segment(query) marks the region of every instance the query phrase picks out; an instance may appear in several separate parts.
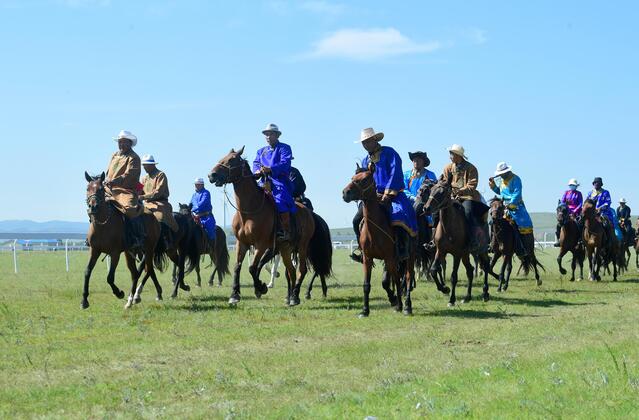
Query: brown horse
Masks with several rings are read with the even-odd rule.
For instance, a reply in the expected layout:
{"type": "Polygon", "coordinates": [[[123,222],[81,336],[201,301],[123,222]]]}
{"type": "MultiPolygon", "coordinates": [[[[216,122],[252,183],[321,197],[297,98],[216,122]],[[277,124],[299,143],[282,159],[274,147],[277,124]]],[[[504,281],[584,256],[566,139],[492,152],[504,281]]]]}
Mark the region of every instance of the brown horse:
{"type": "Polygon", "coordinates": [[[279,251],[287,273],[288,290],[287,303],[291,306],[299,305],[300,301],[299,295],[302,282],[308,271],[307,262],[316,262],[309,252],[309,244],[315,232],[315,224],[311,211],[299,203],[295,215],[295,230],[292,236],[294,244],[276,241],[276,231],[278,212],[273,198],[258,185],[247,161],[241,157],[245,147],[237,151],[232,150],[214,166],[209,175],[209,181],[219,187],[229,183],[233,184],[237,211],[233,217],[232,228],[237,239],[236,254],[237,260],[234,272],[233,289],[229,300],[229,304],[237,304],[240,300],[240,272],[243,261],[250,246],[255,247],[255,254],[249,270],[253,280],[255,296],[259,298],[268,292],[267,285],[259,279],[260,269],[279,251]],[[293,261],[293,254],[296,250],[298,255],[297,274],[293,261]]]}
{"type": "Polygon", "coordinates": [[[503,256],[503,262],[500,270],[498,292],[505,291],[508,289],[512,268],[512,262],[515,251],[515,242],[516,236],[515,227],[504,218],[505,214],[505,208],[502,200],[496,198],[490,201],[490,214],[492,221],[492,248],[494,253],[491,262],[491,267],[494,267],[499,258],[503,256]]]}
{"type": "Polygon", "coordinates": [[[403,290],[405,298],[404,314],[408,315],[412,313],[411,286],[414,277],[415,251],[414,240],[411,244],[408,260],[398,265],[395,253],[394,234],[386,209],[379,202],[376,190],[376,186],[373,176],[375,166],[371,165],[369,170],[361,169],[358,163],[356,173],[343,191],[343,198],[346,203],[361,199],[363,207],[363,219],[358,240],[362,251],[364,275],[363,291],[364,295],[363,309],[359,316],[366,317],[370,315],[369,300],[371,285],[371,276],[374,259],[384,260],[386,272],[382,285],[387,294],[390,303],[398,311],[402,311],[402,301],[398,298],[403,290]],[[391,282],[394,284],[397,295],[392,291],[391,282]]]}
{"type": "MultiPolygon", "coordinates": [[[[226,241],[226,234],[222,228],[217,224],[215,229],[216,235],[213,243],[209,240],[203,228],[196,222],[192,219],[192,204],[185,204],[179,203],[179,214],[183,217],[188,218],[193,232],[192,240],[197,248],[199,255],[208,255],[210,259],[211,265],[216,265],[207,282],[210,286],[214,286],[214,281],[216,274],[218,279],[218,286],[221,286],[224,276],[230,274],[229,267],[229,254],[226,241]]],[[[197,278],[197,286],[201,288],[200,263],[199,257],[194,267],[197,278]]],[[[177,266],[174,266],[173,273],[173,278],[175,282],[177,278],[176,274],[177,266]]]]}
{"type": "Polygon", "coordinates": [[[590,281],[600,281],[601,279],[599,272],[601,267],[612,261],[613,265],[613,281],[616,281],[617,273],[617,262],[615,258],[610,258],[610,254],[614,252],[610,244],[617,240],[613,232],[607,232],[596,212],[596,206],[593,200],[587,199],[584,203],[582,209],[582,215],[584,220],[583,239],[589,262],[590,275],[589,276],[590,281]]]}
{"type": "MultiPolygon", "coordinates": [[[[454,257],[451,278],[451,284],[452,288],[448,306],[454,306],[456,302],[456,288],[458,280],[458,270],[461,262],[465,265],[468,282],[468,290],[463,302],[468,302],[472,299],[471,295],[474,272],[474,268],[470,261],[470,254],[467,221],[460,203],[453,200],[451,196],[452,188],[450,183],[440,179],[438,183],[432,187],[430,195],[423,209],[432,213],[439,212],[439,222],[435,231],[434,240],[437,250],[431,272],[435,273],[439,270],[448,253],[454,257]]],[[[483,299],[488,302],[489,298],[488,273],[494,277],[499,278],[490,267],[488,255],[485,251],[477,255],[484,274],[483,299]]]]}
{"type": "Polygon", "coordinates": [[[561,228],[559,237],[560,249],[557,261],[560,273],[564,276],[567,272],[562,266],[562,259],[568,252],[572,252],[572,259],[571,266],[572,272],[570,282],[575,281],[575,274],[576,266],[579,265],[579,274],[578,281],[583,280],[583,268],[585,257],[585,250],[581,238],[580,229],[577,223],[570,215],[566,204],[560,204],[557,208],[556,215],[558,224],[561,228]]]}
{"type": "Polygon", "coordinates": [[[115,209],[106,199],[105,188],[103,184],[105,177],[104,171],[99,177],[92,177],[85,171],[85,177],[88,183],[86,197],[90,224],[87,236],[87,241],[90,248],[90,257],[85,271],[84,284],[81,307],[85,309],[89,307],[89,282],[92,271],[101,254],[106,254],[111,257],[107,281],[113,293],[117,298],[122,299],[126,294],[115,285],[115,272],[122,252],[125,252],[126,263],[131,275],[132,282],[131,291],[125,307],[128,308],[133,304],[138,280],[143,269],[151,276],[158,291],[158,296],[161,296],[161,288],[155,274],[153,263],[155,258],[156,262],[160,262],[162,258],[161,252],[155,255],[156,247],[160,234],[160,225],[151,213],[143,213],[146,235],[143,250],[142,264],[140,268],[136,267],[136,258],[131,252],[126,252],[124,247],[125,241],[125,223],[124,216],[115,209]]]}

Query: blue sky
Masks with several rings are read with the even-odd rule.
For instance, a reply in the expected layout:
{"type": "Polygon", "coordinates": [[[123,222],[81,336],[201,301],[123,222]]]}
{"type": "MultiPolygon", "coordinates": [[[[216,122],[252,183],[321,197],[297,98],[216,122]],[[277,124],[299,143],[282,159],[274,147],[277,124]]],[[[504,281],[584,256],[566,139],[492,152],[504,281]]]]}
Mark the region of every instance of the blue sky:
{"type": "MultiPolygon", "coordinates": [[[[249,159],[264,142],[260,130],[269,122],[277,123],[284,132],[281,140],[293,146],[294,164],[302,170],[317,211],[334,227],[348,226],[355,208],[342,202],[341,193],[364,150],[354,142],[362,128],[371,126],[386,133],[383,143],[397,149],[409,169],[407,151],[426,150],[438,175],[447,160],[446,146],[460,142],[480,173],[480,190],[487,191],[487,179],[499,161],[506,160],[524,180],[524,198],[530,211],[553,211],[568,179],[576,176],[586,191],[594,176],[602,176],[615,201],[624,196],[639,209],[639,192],[635,184],[635,160],[639,154],[637,117],[639,113],[639,4],[635,2],[555,1],[439,1],[380,2],[376,1],[244,1],[240,2],[76,0],[42,1],[0,0],[0,125],[2,132],[0,163],[0,219],[86,220],[84,170],[95,173],[105,168],[117,144],[111,140],[122,128],[139,135],[138,154],[152,153],[169,178],[172,204],[189,201],[194,176],[205,176],[216,161],[231,149],[245,145],[249,159]]],[[[217,220],[222,221],[222,191],[209,184],[217,220]]]]}

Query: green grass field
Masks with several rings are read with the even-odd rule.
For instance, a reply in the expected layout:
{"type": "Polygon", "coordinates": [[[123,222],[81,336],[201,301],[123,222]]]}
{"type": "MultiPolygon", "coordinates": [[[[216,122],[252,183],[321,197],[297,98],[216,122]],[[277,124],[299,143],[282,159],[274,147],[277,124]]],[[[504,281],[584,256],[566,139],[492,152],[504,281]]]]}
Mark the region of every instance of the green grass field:
{"type": "MultiPolygon", "coordinates": [[[[371,315],[367,320],[356,318],[361,305],[361,268],[349,262],[345,251],[336,252],[334,279],[329,280],[329,299],[323,299],[317,283],[314,298],[293,309],[284,306],[285,284],[282,280],[260,300],[255,299],[246,273],[243,277],[243,301],[234,309],[227,305],[230,277],[221,288],[207,286],[181,295],[174,301],[155,302],[153,286],[146,288],[143,302],[130,310],[123,310],[124,301],[115,298],[106,284],[106,265],[100,262],[93,274],[89,310],[80,310],[82,275],[87,254],[73,253],[70,274],[64,271],[64,253],[20,253],[20,273],[15,276],[10,253],[0,254],[0,417],[103,418],[155,417],[354,418],[474,417],[479,418],[639,418],[639,276],[634,268],[614,284],[605,276],[603,283],[571,282],[557,274],[554,261],[555,250],[546,250],[541,258],[548,269],[539,288],[530,279],[516,278],[507,293],[496,294],[495,280],[491,280],[491,302],[480,301],[480,287],[475,287],[474,301],[451,308],[431,283],[420,282],[413,295],[414,317],[402,316],[388,307],[377,270],[373,284],[371,315]]],[[[120,288],[127,288],[131,281],[121,265],[116,280],[120,288]]],[[[169,297],[169,276],[165,273],[160,278],[169,297]]],[[[193,274],[186,281],[193,286],[193,274]]]]}

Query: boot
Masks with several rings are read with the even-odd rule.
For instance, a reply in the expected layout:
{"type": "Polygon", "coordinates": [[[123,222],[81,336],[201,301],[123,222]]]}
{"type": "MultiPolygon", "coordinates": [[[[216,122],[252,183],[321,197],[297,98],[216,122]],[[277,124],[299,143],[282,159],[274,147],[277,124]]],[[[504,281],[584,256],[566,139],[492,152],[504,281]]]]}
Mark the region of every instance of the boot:
{"type": "Polygon", "coordinates": [[[519,229],[515,229],[515,252],[518,257],[522,258],[527,257],[528,253],[524,245],[522,238],[522,236],[518,230],[519,229]]]}
{"type": "Polygon", "coordinates": [[[169,228],[169,226],[164,223],[161,223],[161,233],[164,246],[164,249],[167,250],[171,249],[173,247],[174,237],[173,231],[169,228]]]}
{"type": "Polygon", "coordinates": [[[359,248],[354,249],[352,253],[350,254],[350,258],[354,261],[359,263],[363,263],[363,259],[361,251],[362,250],[358,247],[359,248]]]}
{"type": "Polygon", "coordinates": [[[560,234],[561,226],[558,224],[556,227],[556,240],[553,245],[555,247],[560,247],[560,234]]]}
{"type": "Polygon", "coordinates": [[[277,233],[277,239],[281,241],[290,241],[290,212],[285,212],[280,214],[280,222],[281,220],[280,228],[277,233]]]}
{"type": "Polygon", "coordinates": [[[404,228],[398,227],[394,227],[395,235],[395,249],[398,262],[400,262],[408,259],[409,249],[409,242],[408,244],[409,239],[408,234],[404,228]]]}
{"type": "Polygon", "coordinates": [[[134,250],[142,250],[144,246],[145,234],[143,215],[141,215],[134,218],[126,218],[128,223],[128,227],[127,231],[129,232],[127,236],[129,246],[126,248],[134,250]]]}

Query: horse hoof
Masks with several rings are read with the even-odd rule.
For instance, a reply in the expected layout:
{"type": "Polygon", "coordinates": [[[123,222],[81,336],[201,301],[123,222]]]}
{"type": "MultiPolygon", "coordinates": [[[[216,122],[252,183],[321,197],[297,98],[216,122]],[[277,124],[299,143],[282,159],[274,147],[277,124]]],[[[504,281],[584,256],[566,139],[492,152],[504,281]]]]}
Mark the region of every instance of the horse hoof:
{"type": "Polygon", "coordinates": [[[274,286],[274,284],[272,283],[270,283],[266,286],[269,288],[273,288],[274,286]]]}
{"type": "Polygon", "coordinates": [[[502,288],[500,286],[497,290],[498,293],[501,293],[502,292],[502,288]]]}
{"type": "Polygon", "coordinates": [[[230,296],[228,303],[232,305],[235,305],[240,302],[240,297],[238,296],[232,296],[231,298],[230,296]]]}
{"type": "Polygon", "coordinates": [[[450,288],[446,286],[444,286],[442,290],[442,293],[446,295],[449,295],[450,293],[450,288]]]}
{"type": "Polygon", "coordinates": [[[301,303],[299,297],[296,296],[292,296],[289,302],[289,306],[291,306],[291,307],[299,305],[301,303]]]}
{"type": "Polygon", "coordinates": [[[487,293],[483,295],[483,300],[484,302],[488,302],[490,299],[490,297],[488,293],[487,293]]]}
{"type": "Polygon", "coordinates": [[[189,285],[184,284],[182,285],[180,285],[180,289],[182,289],[184,291],[189,292],[191,290],[189,285]]]}
{"type": "Polygon", "coordinates": [[[570,282],[574,282],[575,280],[576,279],[572,278],[571,277],[570,282]]]}
{"type": "Polygon", "coordinates": [[[389,298],[389,302],[392,308],[393,307],[397,307],[397,306],[399,302],[398,298],[395,296],[391,297],[393,298],[389,298]]]}
{"type": "Polygon", "coordinates": [[[446,305],[449,307],[455,307],[455,303],[454,302],[450,302],[446,305]]]}
{"type": "Polygon", "coordinates": [[[471,302],[472,298],[470,297],[464,297],[466,298],[462,299],[462,303],[465,303],[463,304],[471,302]]]}
{"type": "Polygon", "coordinates": [[[363,311],[358,314],[358,318],[365,318],[369,317],[370,311],[368,310],[364,310],[366,311],[363,311]]]}
{"type": "Polygon", "coordinates": [[[409,316],[413,314],[412,309],[410,308],[405,308],[403,312],[404,315],[409,316]]]}
{"type": "Polygon", "coordinates": [[[308,293],[305,295],[305,299],[308,300],[312,299],[311,298],[311,294],[309,293],[308,293]]]}
{"type": "Polygon", "coordinates": [[[536,285],[539,286],[543,285],[542,284],[542,280],[541,279],[537,279],[536,285]]]}
{"type": "Polygon", "coordinates": [[[171,299],[175,299],[177,298],[177,294],[175,293],[170,296],[171,299]]]}
{"type": "Polygon", "coordinates": [[[126,296],[125,295],[124,291],[120,290],[114,294],[118,299],[122,299],[126,296]]]}
{"type": "Polygon", "coordinates": [[[262,282],[260,288],[261,293],[264,295],[268,293],[268,288],[266,284],[262,282]]]}
{"type": "Polygon", "coordinates": [[[136,304],[142,303],[141,302],[141,297],[138,296],[134,298],[133,303],[136,304]]]}
{"type": "Polygon", "coordinates": [[[162,301],[163,299],[164,298],[160,295],[159,294],[156,298],[156,301],[162,301]]]}
{"type": "Polygon", "coordinates": [[[89,304],[88,300],[85,300],[81,302],[81,309],[85,309],[89,308],[90,305],[89,304]]]}

